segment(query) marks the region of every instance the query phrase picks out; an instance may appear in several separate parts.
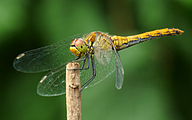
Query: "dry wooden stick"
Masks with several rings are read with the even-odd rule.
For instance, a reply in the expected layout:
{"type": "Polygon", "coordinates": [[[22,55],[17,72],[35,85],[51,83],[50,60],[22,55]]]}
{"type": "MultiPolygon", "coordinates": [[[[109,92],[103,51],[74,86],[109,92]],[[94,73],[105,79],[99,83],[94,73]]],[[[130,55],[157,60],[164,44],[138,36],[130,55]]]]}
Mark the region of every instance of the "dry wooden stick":
{"type": "Polygon", "coordinates": [[[79,63],[68,63],[66,67],[66,97],[67,113],[67,120],[81,120],[81,97],[80,92],[81,88],[80,79],[80,70],[71,70],[74,69],[79,69],[79,63]]]}

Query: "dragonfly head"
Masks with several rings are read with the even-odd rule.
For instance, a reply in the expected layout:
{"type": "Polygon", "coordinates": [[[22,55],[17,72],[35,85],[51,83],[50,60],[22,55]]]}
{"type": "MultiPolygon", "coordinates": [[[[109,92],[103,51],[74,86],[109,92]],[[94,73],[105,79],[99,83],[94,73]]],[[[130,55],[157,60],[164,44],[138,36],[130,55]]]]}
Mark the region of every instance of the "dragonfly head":
{"type": "Polygon", "coordinates": [[[84,42],[82,38],[78,38],[80,39],[75,39],[71,42],[70,51],[75,55],[80,58],[81,57],[86,53],[87,49],[87,47],[84,42]]]}

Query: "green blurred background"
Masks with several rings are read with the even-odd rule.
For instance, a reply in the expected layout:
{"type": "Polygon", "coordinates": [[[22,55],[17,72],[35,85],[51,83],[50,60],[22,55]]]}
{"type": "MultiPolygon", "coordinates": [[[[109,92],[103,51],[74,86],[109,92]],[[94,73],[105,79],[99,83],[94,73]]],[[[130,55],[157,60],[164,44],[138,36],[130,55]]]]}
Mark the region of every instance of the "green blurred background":
{"type": "Polygon", "coordinates": [[[168,27],[172,27],[179,28],[185,31],[183,35],[166,37],[142,43],[119,52],[120,54],[125,73],[123,89],[119,90],[115,89],[115,74],[113,74],[101,83],[82,92],[82,119],[85,120],[192,120],[192,46],[192,39],[191,35],[192,27],[192,1],[190,0],[112,0],[99,0],[95,1],[85,0],[80,1],[76,0],[60,0],[56,1],[30,0],[0,0],[0,42],[1,66],[0,73],[2,77],[0,81],[1,86],[0,89],[1,99],[0,120],[62,120],[66,119],[66,108],[65,95],[54,97],[41,97],[36,92],[36,87],[40,79],[45,73],[30,74],[18,72],[11,66],[14,59],[19,53],[36,48],[51,44],[68,37],[80,33],[87,33],[98,30],[111,34],[122,35],[132,35],[157,29],[168,27]]]}

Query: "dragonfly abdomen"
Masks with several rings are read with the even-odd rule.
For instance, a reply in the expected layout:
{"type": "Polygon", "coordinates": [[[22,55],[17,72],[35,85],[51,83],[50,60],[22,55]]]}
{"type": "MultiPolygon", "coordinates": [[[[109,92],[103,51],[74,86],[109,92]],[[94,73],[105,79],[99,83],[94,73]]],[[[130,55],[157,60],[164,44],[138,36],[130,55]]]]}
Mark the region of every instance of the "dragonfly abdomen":
{"type": "Polygon", "coordinates": [[[139,43],[153,39],[158,38],[165,36],[168,36],[175,35],[183,33],[183,31],[178,29],[172,28],[163,28],[165,29],[153,30],[155,31],[146,32],[141,34],[130,36],[125,37],[119,36],[112,36],[111,38],[113,41],[115,45],[117,50],[120,50],[131,46],[139,43]]]}

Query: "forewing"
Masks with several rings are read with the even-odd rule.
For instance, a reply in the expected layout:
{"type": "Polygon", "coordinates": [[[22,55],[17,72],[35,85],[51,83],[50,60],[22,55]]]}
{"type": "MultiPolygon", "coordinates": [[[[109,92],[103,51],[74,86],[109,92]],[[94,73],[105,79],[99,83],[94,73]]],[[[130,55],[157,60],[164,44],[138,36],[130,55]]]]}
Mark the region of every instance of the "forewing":
{"type": "Polygon", "coordinates": [[[74,60],[75,56],[69,51],[71,41],[75,38],[81,37],[84,35],[80,34],[79,35],[73,36],[66,39],[58,42],[52,45],[47,46],[32,50],[24,52],[17,56],[13,63],[14,68],[19,71],[26,72],[40,72],[44,71],[51,70],[59,66],[63,65],[72,60],[74,60]]]}
{"type": "Polygon", "coordinates": [[[96,36],[96,40],[93,45],[94,47],[94,54],[96,58],[96,59],[98,62],[99,63],[103,66],[106,66],[107,64],[111,64],[110,63],[112,56],[113,53],[111,40],[110,39],[108,36],[104,36],[98,35],[96,36]]]}
{"type": "MultiPolygon", "coordinates": [[[[115,55],[112,48],[112,43],[109,37],[104,37],[99,35],[97,36],[96,37],[96,42],[95,40],[93,47],[94,45],[94,57],[96,72],[96,76],[93,80],[87,87],[89,87],[93,86],[97,84],[106,78],[115,71],[115,55]]],[[[81,74],[81,84],[85,83],[88,79],[92,77],[92,71],[91,60],[90,62],[90,68],[82,73],[81,74]]]]}

